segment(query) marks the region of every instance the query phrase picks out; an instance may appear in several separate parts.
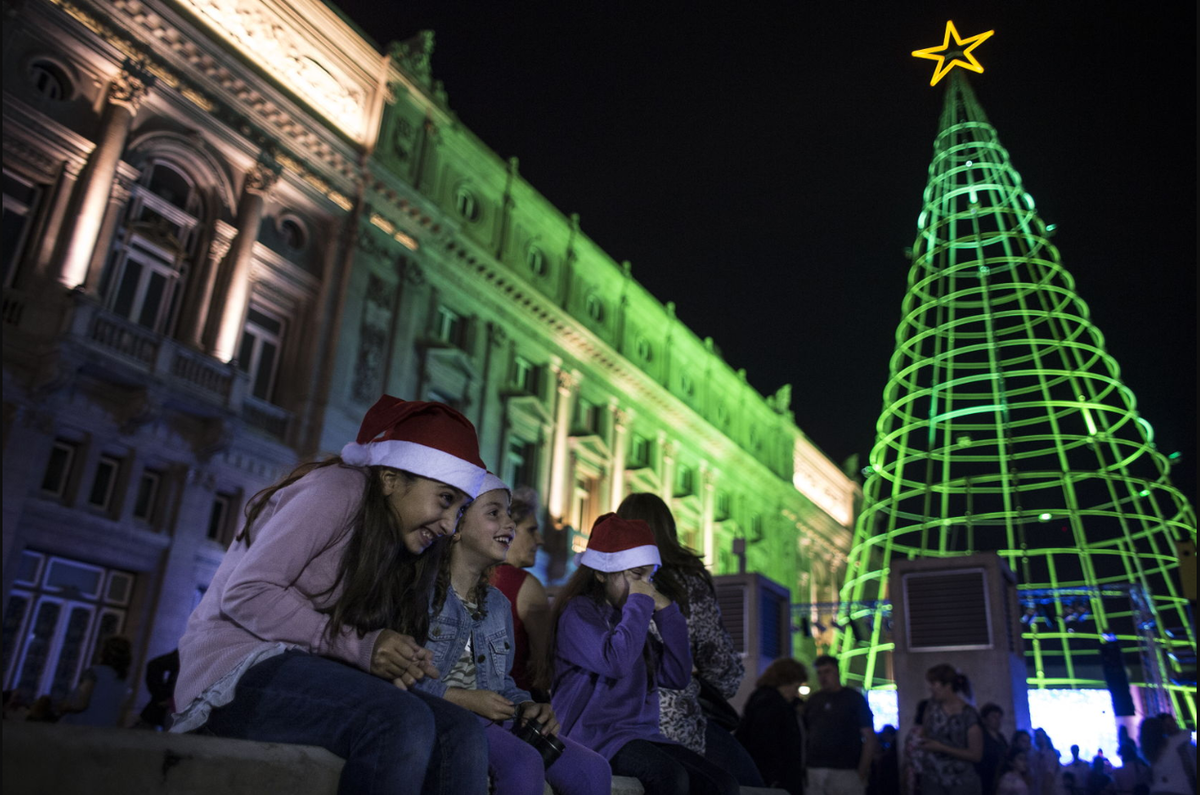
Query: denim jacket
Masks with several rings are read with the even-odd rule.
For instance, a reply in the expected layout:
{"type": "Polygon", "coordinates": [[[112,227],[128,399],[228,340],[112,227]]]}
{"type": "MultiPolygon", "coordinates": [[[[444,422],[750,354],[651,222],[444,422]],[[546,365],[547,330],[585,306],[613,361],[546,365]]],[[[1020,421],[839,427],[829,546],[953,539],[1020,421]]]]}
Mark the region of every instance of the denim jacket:
{"type": "MultiPolygon", "coordinates": [[[[473,619],[457,595],[449,588],[441,612],[434,616],[431,608],[429,634],[425,646],[433,652],[433,666],[441,673],[448,672],[462,655],[469,637],[476,656],[476,689],[494,691],[516,704],[532,700],[530,694],[516,686],[511,676],[515,650],[512,642],[513,632],[510,602],[498,589],[489,586],[486,599],[486,616],[478,620],[473,619]]],[[[448,686],[440,679],[425,678],[413,684],[418,690],[442,697],[448,686]]]]}

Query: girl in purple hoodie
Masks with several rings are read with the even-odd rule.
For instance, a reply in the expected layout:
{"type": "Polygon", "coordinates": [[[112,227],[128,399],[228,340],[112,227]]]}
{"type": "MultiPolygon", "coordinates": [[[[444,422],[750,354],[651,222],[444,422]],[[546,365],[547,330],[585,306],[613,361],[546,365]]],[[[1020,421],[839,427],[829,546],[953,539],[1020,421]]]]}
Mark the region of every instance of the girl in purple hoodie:
{"type": "Polygon", "coordinates": [[[578,568],[557,598],[550,650],[554,674],[552,702],[563,735],[607,757],[614,774],[639,779],[648,795],[736,795],[740,787],[733,776],[660,733],[658,686],[681,689],[689,683],[693,668],[685,619],[678,607],[660,594],[651,581],[661,561],[651,528],[641,520],[625,520],[610,512],[596,520],[578,568]],[[663,642],[658,644],[649,633],[651,622],[656,625],[663,642]]]}

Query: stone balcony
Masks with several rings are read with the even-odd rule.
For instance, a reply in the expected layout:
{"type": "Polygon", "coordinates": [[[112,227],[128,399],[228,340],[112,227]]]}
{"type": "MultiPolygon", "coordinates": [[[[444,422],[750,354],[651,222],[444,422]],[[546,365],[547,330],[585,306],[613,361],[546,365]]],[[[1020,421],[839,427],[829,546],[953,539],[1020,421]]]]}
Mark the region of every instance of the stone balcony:
{"type": "Polygon", "coordinates": [[[79,291],[46,299],[18,290],[5,289],[0,314],[4,326],[6,362],[13,347],[23,346],[33,359],[29,363],[35,367],[56,347],[69,364],[103,379],[129,387],[143,389],[161,399],[169,398],[172,405],[186,412],[205,417],[228,415],[238,417],[247,425],[286,443],[293,423],[292,413],[249,394],[249,376],[233,363],[225,363],[191,347],[111,313],[79,291]]]}

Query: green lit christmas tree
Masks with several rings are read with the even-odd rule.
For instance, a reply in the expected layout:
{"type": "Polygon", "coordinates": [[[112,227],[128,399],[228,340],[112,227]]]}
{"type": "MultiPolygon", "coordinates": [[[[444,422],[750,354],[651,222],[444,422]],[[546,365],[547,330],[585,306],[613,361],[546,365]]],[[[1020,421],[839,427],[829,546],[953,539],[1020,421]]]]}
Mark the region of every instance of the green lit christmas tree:
{"type": "Polygon", "coordinates": [[[1166,708],[1195,721],[1195,635],[1178,577],[1177,541],[1196,541],[1196,513],[1169,479],[1170,460],[1156,449],[1150,424],[1138,415],[1136,402],[1051,241],[1054,228],[1043,223],[962,70],[983,71],[971,52],[991,32],[963,40],[949,23],[944,46],[913,53],[938,60],[934,83],[949,75],[894,351],[865,488],[866,504],[857,524],[842,599],[844,615],[868,631],[840,633],[837,650],[851,682],[869,688],[889,686],[885,656],[891,650],[884,616],[890,560],[996,551],[1017,574],[1025,613],[1030,687],[1104,688],[1098,654],[1102,643],[1116,643],[1150,711],[1166,708]]]}

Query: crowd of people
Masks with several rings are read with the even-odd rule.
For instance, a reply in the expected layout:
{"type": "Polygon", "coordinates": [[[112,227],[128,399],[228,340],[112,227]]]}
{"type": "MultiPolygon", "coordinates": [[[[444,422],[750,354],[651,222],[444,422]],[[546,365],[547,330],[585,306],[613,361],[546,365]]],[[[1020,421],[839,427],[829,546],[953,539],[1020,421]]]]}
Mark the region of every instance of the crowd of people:
{"type": "MultiPolygon", "coordinates": [[[[729,704],[746,672],[722,622],[713,581],[701,559],[680,544],[671,510],[659,496],[637,492],[595,522],[573,574],[552,601],[531,568],[540,542],[538,494],[526,488],[514,489],[486,470],[472,423],[448,405],[383,397],[366,413],[358,437],[333,458],[303,465],[249,501],[245,521],[174,652],[147,665],[151,697],[138,722],[149,728],[324,747],[344,759],[340,793],[540,794],[546,781],[561,795],[607,794],[613,774],[638,778],[648,795],[733,795],[742,786],[777,786],[794,795],[887,795],[1081,795],[1194,792],[1194,745],[1166,715],[1145,720],[1137,742],[1125,736],[1119,751],[1125,766],[1115,771],[1101,758],[1062,765],[1045,731],[1003,736],[998,705],[973,706],[968,679],[947,664],[929,669],[929,693],[902,743],[893,726],[876,735],[864,695],[843,685],[836,658],[820,655],[813,662],[818,688],[802,698],[809,670],[792,657],[775,660],[761,675],[740,716],[729,704]]],[[[128,693],[129,640],[113,637],[70,697],[42,711],[65,721],[112,726],[128,693]]]]}

